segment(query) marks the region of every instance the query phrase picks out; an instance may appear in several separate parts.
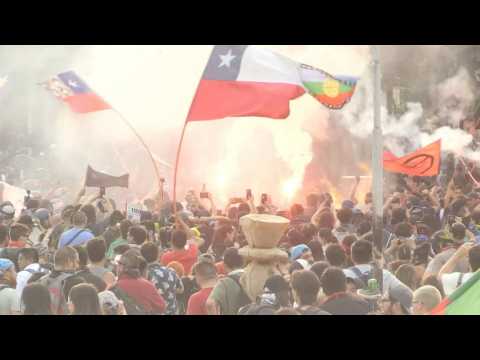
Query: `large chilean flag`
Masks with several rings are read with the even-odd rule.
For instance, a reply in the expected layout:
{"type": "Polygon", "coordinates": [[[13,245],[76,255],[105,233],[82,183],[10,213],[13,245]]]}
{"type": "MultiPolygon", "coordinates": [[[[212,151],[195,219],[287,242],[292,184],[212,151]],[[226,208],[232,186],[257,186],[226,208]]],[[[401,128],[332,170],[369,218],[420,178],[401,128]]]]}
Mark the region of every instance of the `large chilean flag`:
{"type": "Polygon", "coordinates": [[[289,101],[294,99],[308,92],[324,105],[334,109],[340,109],[348,102],[353,94],[357,79],[350,77],[335,77],[323,71],[304,64],[298,63],[285,57],[255,46],[235,45],[219,45],[214,47],[200,82],[186,121],[214,120],[229,117],[256,116],[283,119],[289,116],[289,101]]]}

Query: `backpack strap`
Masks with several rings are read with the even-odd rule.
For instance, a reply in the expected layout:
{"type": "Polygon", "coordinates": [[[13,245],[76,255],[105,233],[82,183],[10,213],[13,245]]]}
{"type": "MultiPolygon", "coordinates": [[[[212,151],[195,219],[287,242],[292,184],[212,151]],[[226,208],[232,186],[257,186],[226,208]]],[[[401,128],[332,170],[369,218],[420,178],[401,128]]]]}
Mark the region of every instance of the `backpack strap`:
{"type": "Polygon", "coordinates": [[[460,273],[460,274],[457,281],[456,288],[460,287],[462,285],[462,281],[465,274],[464,273],[460,273]]]}
{"type": "Polygon", "coordinates": [[[364,274],[355,266],[351,267],[350,270],[354,272],[358,280],[362,285],[363,289],[364,288],[368,285],[363,281],[364,274]]]}
{"type": "Polygon", "coordinates": [[[75,234],[76,235],[72,237],[64,246],[64,247],[68,246],[82,233],[88,230],[86,229],[81,229],[80,231],[75,234]]]}

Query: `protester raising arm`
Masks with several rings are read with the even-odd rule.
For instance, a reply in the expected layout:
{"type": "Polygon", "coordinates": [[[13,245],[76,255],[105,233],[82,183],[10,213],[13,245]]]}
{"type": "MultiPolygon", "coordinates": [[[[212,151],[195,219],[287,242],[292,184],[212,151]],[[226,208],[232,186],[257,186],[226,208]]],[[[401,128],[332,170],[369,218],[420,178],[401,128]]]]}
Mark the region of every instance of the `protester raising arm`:
{"type": "Polygon", "coordinates": [[[442,267],[437,275],[437,277],[441,282],[442,280],[442,275],[450,273],[454,270],[459,261],[468,256],[470,249],[474,247],[476,243],[472,242],[467,242],[460,247],[459,247],[455,253],[450,258],[442,267]]]}
{"type": "Polygon", "coordinates": [[[353,187],[350,196],[350,200],[354,203],[355,207],[358,203],[358,199],[357,201],[356,194],[357,190],[360,183],[360,178],[361,177],[357,176],[355,178],[355,183],[353,187]]]}

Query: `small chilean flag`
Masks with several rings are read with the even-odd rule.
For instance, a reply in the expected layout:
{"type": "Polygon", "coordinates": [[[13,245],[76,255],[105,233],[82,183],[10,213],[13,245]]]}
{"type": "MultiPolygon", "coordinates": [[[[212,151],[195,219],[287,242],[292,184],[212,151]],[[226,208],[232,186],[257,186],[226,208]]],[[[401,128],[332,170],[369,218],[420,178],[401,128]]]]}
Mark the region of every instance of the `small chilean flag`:
{"type": "Polygon", "coordinates": [[[59,74],[56,76],[41,84],[48,90],[52,92],[56,97],[68,104],[73,112],[80,113],[87,113],[110,109],[111,109],[111,106],[89,88],[87,84],[77,75],[72,71],[68,71],[59,74]]]}
{"type": "Polygon", "coordinates": [[[304,64],[299,63],[265,49],[254,46],[236,45],[220,45],[214,47],[200,82],[186,121],[214,120],[229,117],[255,116],[282,119],[288,117],[290,110],[288,102],[308,92],[324,105],[332,109],[340,109],[349,101],[353,94],[358,79],[351,77],[335,77],[323,71],[304,64]]]}

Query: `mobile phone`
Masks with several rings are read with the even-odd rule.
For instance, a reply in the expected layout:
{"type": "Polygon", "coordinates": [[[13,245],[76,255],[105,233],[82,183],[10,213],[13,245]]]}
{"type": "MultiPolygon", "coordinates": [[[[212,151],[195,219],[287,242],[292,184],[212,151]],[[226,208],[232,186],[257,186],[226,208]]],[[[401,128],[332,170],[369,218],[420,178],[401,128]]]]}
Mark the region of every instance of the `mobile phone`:
{"type": "Polygon", "coordinates": [[[266,203],[268,199],[268,195],[265,193],[264,192],[261,196],[261,203],[264,204],[266,203]]]}
{"type": "Polygon", "coordinates": [[[207,192],[201,192],[200,194],[200,198],[203,199],[205,199],[209,197],[209,193],[207,192]]]}
{"type": "Polygon", "coordinates": [[[246,198],[247,200],[251,199],[252,195],[252,193],[251,189],[247,189],[246,192],[246,198]]]}

